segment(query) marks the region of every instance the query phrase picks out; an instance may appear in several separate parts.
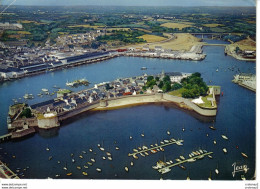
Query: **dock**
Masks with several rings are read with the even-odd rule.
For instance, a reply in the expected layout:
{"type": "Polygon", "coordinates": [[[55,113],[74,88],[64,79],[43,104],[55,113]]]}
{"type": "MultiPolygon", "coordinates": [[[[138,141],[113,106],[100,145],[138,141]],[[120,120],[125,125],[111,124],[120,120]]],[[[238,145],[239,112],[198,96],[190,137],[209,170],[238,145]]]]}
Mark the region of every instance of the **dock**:
{"type": "Polygon", "coordinates": [[[0,141],[6,141],[6,140],[11,138],[12,137],[12,133],[10,133],[0,136],[0,141]]]}
{"type": "Polygon", "coordinates": [[[163,166],[163,167],[158,169],[158,172],[161,172],[162,174],[167,173],[163,171],[165,170],[169,170],[167,172],[171,171],[170,170],[169,168],[182,164],[188,162],[192,162],[189,160],[193,160],[205,158],[203,157],[211,154],[214,152],[207,152],[199,155],[197,155],[192,157],[181,161],[175,163],[167,166],[163,166]]]}
{"type": "Polygon", "coordinates": [[[1,161],[0,162],[0,178],[13,179],[21,179],[12,171],[1,161]]]}
{"type": "MultiPolygon", "coordinates": [[[[181,143],[185,141],[183,140],[174,140],[176,141],[171,141],[165,144],[163,144],[149,148],[140,150],[140,151],[132,153],[130,154],[129,152],[128,156],[135,156],[143,152],[145,152],[158,149],[159,148],[166,147],[164,146],[172,145],[177,143],[181,143]]],[[[178,144],[181,145],[183,144],[178,144]]]]}

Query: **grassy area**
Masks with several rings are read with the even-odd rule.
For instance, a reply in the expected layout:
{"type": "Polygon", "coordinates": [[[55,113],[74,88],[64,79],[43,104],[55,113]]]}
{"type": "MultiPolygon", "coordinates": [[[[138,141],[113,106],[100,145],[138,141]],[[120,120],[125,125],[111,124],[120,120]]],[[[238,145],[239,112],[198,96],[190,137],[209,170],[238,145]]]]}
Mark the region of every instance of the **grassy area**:
{"type": "Polygon", "coordinates": [[[182,93],[184,89],[185,88],[180,88],[182,89],[175,90],[168,93],[169,94],[175,96],[182,97],[182,93]]]}
{"type": "Polygon", "coordinates": [[[162,41],[167,39],[166,38],[154,35],[144,34],[146,35],[143,35],[137,38],[142,38],[148,42],[149,43],[162,41]]]}
{"type": "MultiPolygon", "coordinates": [[[[207,100],[207,98],[211,97],[209,96],[204,96],[206,97],[202,97],[202,100],[205,102],[202,104],[196,104],[199,106],[205,108],[214,108],[216,107],[212,107],[211,101],[207,100]]],[[[216,105],[213,101],[214,106],[216,106],[216,105]]]]}
{"type": "Polygon", "coordinates": [[[119,30],[127,31],[131,29],[129,28],[108,28],[105,30],[110,31],[114,31],[112,30],[121,31],[119,30]]]}
{"type": "Polygon", "coordinates": [[[256,49],[256,42],[250,39],[246,39],[239,41],[235,43],[234,43],[230,45],[235,47],[238,46],[242,51],[247,50],[251,50],[255,51],[256,49]]]}
{"type": "Polygon", "coordinates": [[[189,22],[185,23],[186,22],[178,23],[173,23],[170,22],[162,24],[159,26],[170,28],[174,28],[172,29],[177,28],[180,30],[182,30],[184,28],[193,26],[192,23],[187,23],[189,22]]]}
{"type": "Polygon", "coordinates": [[[83,24],[85,25],[79,25],[67,26],[70,28],[75,28],[79,27],[88,28],[94,28],[95,29],[102,28],[102,26],[94,26],[96,25],[92,26],[88,24],[83,24]]]}
{"type": "Polygon", "coordinates": [[[58,94],[62,94],[71,93],[73,91],[66,89],[61,90],[57,91],[58,94]]]}
{"type": "Polygon", "coordinates": [[[203,24],[203,26],[212,28],[221,26],[225,26],[222,24],[203,24]]]}
{"type": "Polygon", "coordinates": [[[18,34],[28,35],[32,34],[30,32],[26,31],[17,31],[18,34]]]}
{"type": "MultiPolygon", "coordinates": [[[[156,42],[156,44],[149,44],[149,47],[152,49],[156,48],[154,47],[156,46],[160,46],[165,49],[170,49],[180,51],[189,51],[193,45],[201,44],[200,39],[199,39],[195,37],[190,34],[184,33],[178,33],[174,34],[176,38],[173,38],[173,39],[166,42],[156,42]]],[[[132,47],[137,48],[141,48],[145,45],[147,45],[147,43],[141,43],[143,44],[132,45],[128,45],[121,48],[127,48],[132,47]]]]}

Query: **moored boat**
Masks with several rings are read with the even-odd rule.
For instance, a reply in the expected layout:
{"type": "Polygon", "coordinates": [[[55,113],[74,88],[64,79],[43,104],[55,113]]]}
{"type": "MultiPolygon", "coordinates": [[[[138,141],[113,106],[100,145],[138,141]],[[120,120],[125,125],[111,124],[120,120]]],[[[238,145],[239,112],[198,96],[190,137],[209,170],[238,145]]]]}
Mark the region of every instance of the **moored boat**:
{"type": "Polygon", "coordinates": [[[247,154],[246,154],[242,152],[241,151],[241,155],[246,158],[248,158],[247,154]]]}
{"type": "Polygon", "coordinates": [[[221,135],[223,139],[228,140],[228,137],[224,135],[221,135]]]}

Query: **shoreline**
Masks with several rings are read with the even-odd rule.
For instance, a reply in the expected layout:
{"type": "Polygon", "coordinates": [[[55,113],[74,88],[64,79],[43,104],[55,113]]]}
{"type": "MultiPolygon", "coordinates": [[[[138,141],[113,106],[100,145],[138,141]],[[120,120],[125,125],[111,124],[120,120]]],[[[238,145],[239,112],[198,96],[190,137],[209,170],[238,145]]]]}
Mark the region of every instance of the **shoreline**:
{"type": "Polygon", "coordinates": [[[245,61],[249,61],[254,62],[257,60],[255,59],[244,58],[240,56],[239,56],[234,52],[232,52],[231,46],[227,45],[224,51],[226,54],[238,60],[245,61]]]}

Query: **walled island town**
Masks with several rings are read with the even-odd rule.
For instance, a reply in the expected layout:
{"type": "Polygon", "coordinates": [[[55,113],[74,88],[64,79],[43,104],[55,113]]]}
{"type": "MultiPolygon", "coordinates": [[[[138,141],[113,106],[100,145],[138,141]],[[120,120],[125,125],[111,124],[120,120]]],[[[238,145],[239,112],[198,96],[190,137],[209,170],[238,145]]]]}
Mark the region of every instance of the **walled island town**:
{"type": "Polygon", "coordinates": [[[189,1],[191,5],[187,6],[180,2],[160,2],[150,1],[151,6],[142,5],[146,0],[138,4],[133,1],[118,5],[111,2],[99,1],[100,5],[89,5],[87,1],[79,5],[77,0],[68,5],[60,4],[56,1],[33,2],[31,6],[22,4],[25,0],[3,2],[0,7],[0,96],[2,100],[0,108],[0,177],[5,184],[11,179],[42,179],[47,181],[51,179],[73,179],[160,180],[249,180],[253,182],[256,178],[256,64],[256,5],[237,0],[235,5],[230,1],[221,1],[201,4],[201,0],[189,1]]]}

